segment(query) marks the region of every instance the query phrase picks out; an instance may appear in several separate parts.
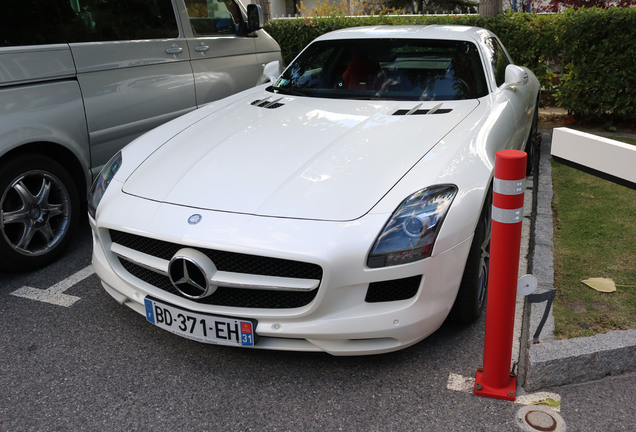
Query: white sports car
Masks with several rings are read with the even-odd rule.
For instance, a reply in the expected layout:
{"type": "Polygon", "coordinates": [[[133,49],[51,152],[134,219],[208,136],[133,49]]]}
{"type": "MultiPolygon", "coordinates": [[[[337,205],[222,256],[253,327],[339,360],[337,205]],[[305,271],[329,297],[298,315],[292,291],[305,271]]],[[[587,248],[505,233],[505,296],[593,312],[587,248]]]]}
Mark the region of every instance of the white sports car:
{"type": "Polygon", "coordinates": [[[410,346],[436,331],[449,315],[459,323],[476,321],[483,307],[487,284],[492,176],[495,152],[504,149],[523,149],[534,142],[539,84],[531,70],[514,65],[496,36],[485,29],[455,26],[381,26],[340,30],[321,36],[307,46],[275,81],[213,103],[155,129],[128,145],[104,167],[91,192],[89,211],[94,240],[93,265],[107,292],[163,329],[201,342],[271,349],[327,352],[338,356],[388,352],[410,346]]]}

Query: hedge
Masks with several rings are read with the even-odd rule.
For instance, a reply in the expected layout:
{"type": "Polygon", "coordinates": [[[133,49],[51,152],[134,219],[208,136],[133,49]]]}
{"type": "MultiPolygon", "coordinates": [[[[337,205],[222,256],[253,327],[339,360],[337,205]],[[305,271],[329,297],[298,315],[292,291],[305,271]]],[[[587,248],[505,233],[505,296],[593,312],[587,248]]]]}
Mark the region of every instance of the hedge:
{"type": "Polygon", "coordinates": [[[358,16],[348,17],[342,16],[302,18],[277,20],[267,23],[264,29],[280,43],[285,63],[289,63],[308,43],[321,34],[340,28],[369,25],[389,25],[408,24],[417,25],[440,24],[472,25],[492,30],[503,42],[516,64],[525,65],[533,70],[542,83],[544,99],[553,101],[579,118],[610,119],[634,123],[636,119],[636,9],[622,8],[602,9],[592,8],[566,11],[558,14],[542,15],[523,13],[510,13],[488,18],[475,15],[358,16]]]}

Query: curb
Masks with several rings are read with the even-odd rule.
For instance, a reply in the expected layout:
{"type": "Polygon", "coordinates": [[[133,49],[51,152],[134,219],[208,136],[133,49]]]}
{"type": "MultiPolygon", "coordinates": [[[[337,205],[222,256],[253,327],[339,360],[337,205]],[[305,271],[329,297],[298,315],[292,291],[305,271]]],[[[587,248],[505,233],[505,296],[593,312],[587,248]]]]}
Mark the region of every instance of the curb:
{"type": "MultiPolygon", "coordinates": [[[[532,337],[537,328],[545,310],[545,303],[533,303],[526,306],[524,311],[522,345],[526,347],[525,358],[519,360],[524,363],[525,380],[523,388],[528,391],[549,387],[595,380],[611,375],[617,375],[636,371],[636,329],[610,332],[589,337],[560,340],[554,339],[554,320],[551,309],[538,343],[533,344],[532,337]]],[[[534,212],[533,248],[530,253],[531,271],[538,280],[537,294],[554,289],[553,236],[552,202],[551,149],[552,132],[543,130],[535,194],[536,200],[534,212]]]]}

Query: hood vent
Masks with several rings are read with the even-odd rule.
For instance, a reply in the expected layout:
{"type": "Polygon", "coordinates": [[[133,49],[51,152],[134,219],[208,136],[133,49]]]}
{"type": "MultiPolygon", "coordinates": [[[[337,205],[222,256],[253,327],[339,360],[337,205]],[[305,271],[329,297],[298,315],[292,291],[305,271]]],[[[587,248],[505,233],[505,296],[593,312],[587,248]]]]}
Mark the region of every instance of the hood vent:
{"type": "Polygon", "coordinates": [[[438,114],[445,114],[449,113],[453,110],[451,109],[441,109],[434,112],[429,112],[433,110],[421,109],[417,110],[413,112],[410,112],[410,110],[402,109],[396,111],[393,115],[417,115],[438,114]]]}
{"type": "Polygon", "coordinates": [[[442,104],[441,103],[430,109],[420,109],[421,104],[419,104],[415,107],[409,110],[405,109],[396,110],[393,115],[422,115],[443,114],[450,113],[453,109],[441,109],[442,104]]]}
{"type": "Polygon", "coordinates": [[[271,102],[268,98],[260,100],[256,100],[251,103],[251,105],[257,106],[262,108],[273,109],[278,108],[283,106],[285,104],[278,102],[283,99],[282,98],[282,97],[271,102]]]}

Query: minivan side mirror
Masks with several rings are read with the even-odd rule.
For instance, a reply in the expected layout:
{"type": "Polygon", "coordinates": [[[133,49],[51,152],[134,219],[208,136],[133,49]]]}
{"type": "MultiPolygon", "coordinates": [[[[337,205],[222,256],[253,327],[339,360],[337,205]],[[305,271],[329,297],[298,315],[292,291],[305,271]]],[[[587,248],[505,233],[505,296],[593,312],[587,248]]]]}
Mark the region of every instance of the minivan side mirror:
{"type": "Polygon", "coordinates": [[[247,4],[247,32],[250,33],[257,31],[263,27],[264,21],[262,9],[260,5],[254,4],[247,4]]]}
{"type": "Polygon", "coordinates": [[[527,85],[529,81],[528,73],[522,68],[518,66],[510,64],[506,67],[505,72],[505,83],[502,89],[514,89],[515,87],[527,85]]]}

